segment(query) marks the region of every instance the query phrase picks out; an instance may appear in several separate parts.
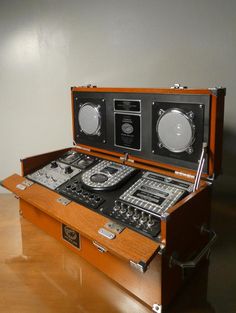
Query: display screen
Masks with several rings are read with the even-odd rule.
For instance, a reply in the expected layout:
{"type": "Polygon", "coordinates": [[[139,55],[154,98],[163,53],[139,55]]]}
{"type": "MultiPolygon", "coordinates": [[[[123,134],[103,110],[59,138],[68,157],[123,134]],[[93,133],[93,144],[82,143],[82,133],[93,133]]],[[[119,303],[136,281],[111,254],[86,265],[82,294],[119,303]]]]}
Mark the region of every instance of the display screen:
{"type": "Polygon", "coordinates": [[[134,196],[137,198],[153,203],[157,205],[160,205],[167,199],[156,195],[153,195],[153,194],[140,190],[136,190],[133,195],[134,196]]]}

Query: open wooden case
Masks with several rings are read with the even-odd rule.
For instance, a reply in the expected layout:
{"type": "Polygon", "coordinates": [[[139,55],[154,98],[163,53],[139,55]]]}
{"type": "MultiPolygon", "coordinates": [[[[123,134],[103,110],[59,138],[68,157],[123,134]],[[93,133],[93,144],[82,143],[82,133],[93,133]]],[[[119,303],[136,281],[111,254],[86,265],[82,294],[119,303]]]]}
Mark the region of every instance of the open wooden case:
{"type": "Polygon", "coordinates": [[[179,290],[189,273],[189,269],[194,270],[207,255],[215,239],[215,234],[210,228],[211,186],[214,179],[221,171],[223,122],[225,89],[221,88],[203,89],[196,90],[178,88],[158,89],[99,88],[90,86],[71,88],[72,103],[73,147],[38,155],[21,160],[22,168],[22,176],[14,174],[0,183],[19,197],[20,211],[24,217],[64,244],[104,273],[114,281],[156,312],[160,312],[168,305],[179,290]],[[59,171],[63,174],[52,177],[50,170],[59,171]],[[81,167],[80,160],[86,160],[85,165],[81,167]],[[94,160],[87,165],[87,160],[94,160]]]}

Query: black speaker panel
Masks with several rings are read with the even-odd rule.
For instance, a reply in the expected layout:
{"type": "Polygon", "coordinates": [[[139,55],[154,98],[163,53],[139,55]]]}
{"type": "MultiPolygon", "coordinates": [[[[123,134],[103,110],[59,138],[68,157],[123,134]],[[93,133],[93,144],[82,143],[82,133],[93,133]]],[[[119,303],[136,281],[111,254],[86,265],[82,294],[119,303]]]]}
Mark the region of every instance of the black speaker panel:
{"type": "MultiPolygon", "coordinates": [[[[209,139],[209,125],[210,95],[178,94],[150,94],[113,92],[73,92],[74,104],[75,140],[77,144],[82,144],[89,145],[111,151],[122,153],[127,153],[145,160],[149,160],[158,162],[196,170],[198,166],[198,161],[201,155],[202,141],[208,143],[209,139]],[[192,143],[193,153],[181,152],[177,153],[164,148],[158,148],[159,140],[155,130],[157,121],[159,117],[158,113],[160,109],[166,110],[175,108],[187,115],[191,110],[194,114],[193,122],[195,126],[194,142],[192,143]],[[141,130],[140,149],[131,149],[127,147],[121,147],[116,144],[115,133],[115,113],[119,113],[115,106],[115,101],[124,99],[129,100],[134,100],[140,102],[140,112],[136,113],[141,116],[141,130]],[[102,130],[100,136],[94,135],[86,135],[80,132],[77,115],[78,115],[78,105],[86,102],[90,101],[91,103],[100,104],[102,109],[102,130]]],[[[204,167],[204,172],[208,171],[208,160],[206,160],[204,167]]],[[[124,111],[125,114],[136,114],[124,111]]]]}
{"type": "Polygon", "coordinates": [[[95,142],[102,143],[106,142],[106,106],[105,99],[100,97],[96,98],[82,98],[75,96],[74,99],[74,125],[76,136],[76,142],[80,142],[86,144],[94,144],[95,142]]]}

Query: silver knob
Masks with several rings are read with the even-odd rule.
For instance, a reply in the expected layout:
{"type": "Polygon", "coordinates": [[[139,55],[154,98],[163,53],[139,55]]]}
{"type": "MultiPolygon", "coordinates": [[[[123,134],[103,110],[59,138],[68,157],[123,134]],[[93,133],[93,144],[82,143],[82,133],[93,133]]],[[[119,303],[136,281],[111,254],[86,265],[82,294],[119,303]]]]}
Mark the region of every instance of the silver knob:
{"type": "Polygon", "coordinates": [[[141,214],[139,214],[137,209],[134,210],[133,220],[137,221],[139,219],[140,215],[141,214]]]}
{"type": "Polygon", "coordinates": [[[147,225],[149,228],[153,226],[155,222],[154,221],[152,218],[152,215],[150,214],[149,213],[147,225]]]}
{"type": "Polygon", "coordinates": [[[133,212],[130,206],[129,205],[128,210],[126,214],[127,217],[131,217],[133,214],[133,212]]]}
{"type": "Polygon", "coordinates": [[[147,220],[147,215],[146,217],[145,212],[142,211],[140,221],[141,224],[145,223],[147,220]]]}

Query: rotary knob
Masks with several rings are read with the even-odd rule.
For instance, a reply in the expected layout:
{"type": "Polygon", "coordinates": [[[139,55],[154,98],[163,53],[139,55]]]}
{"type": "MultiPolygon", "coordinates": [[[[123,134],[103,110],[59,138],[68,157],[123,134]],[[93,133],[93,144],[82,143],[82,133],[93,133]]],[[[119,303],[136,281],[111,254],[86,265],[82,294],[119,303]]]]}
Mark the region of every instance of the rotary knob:
{"type": "Polygon", "coordinates": [[[57,168],[58,166],[57,162],[56,161],[52,161],[51,164],[51,168],[57,168]]]}
{"type": "Polygon", "coordinates": [[[65,174],[71,174],[73,171],[73,169],[69,166],[65,168],[65,174]]]}

